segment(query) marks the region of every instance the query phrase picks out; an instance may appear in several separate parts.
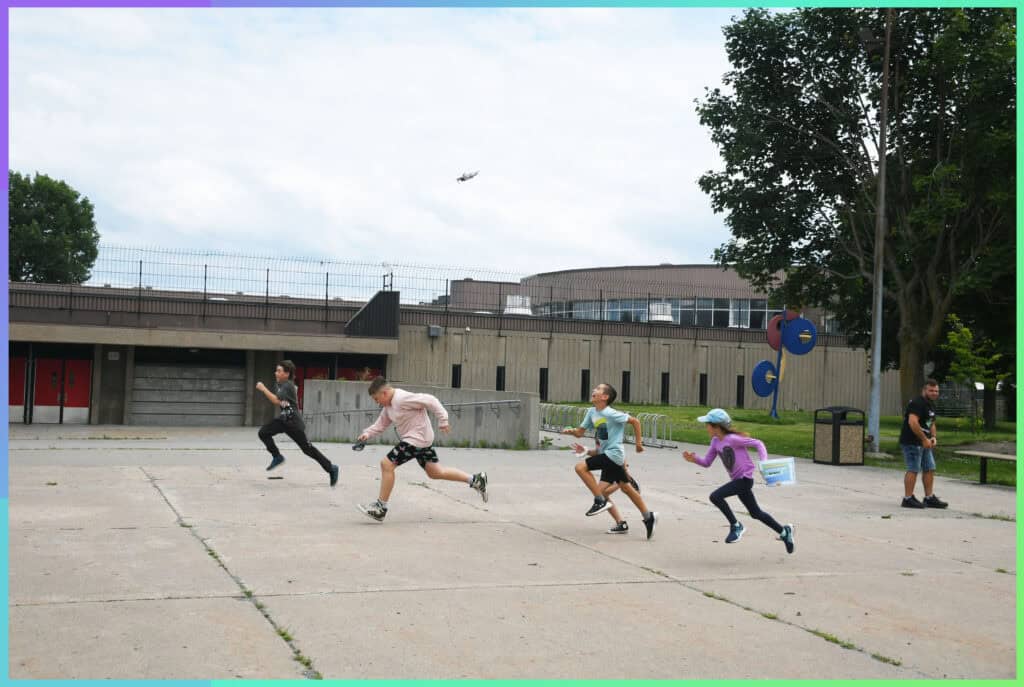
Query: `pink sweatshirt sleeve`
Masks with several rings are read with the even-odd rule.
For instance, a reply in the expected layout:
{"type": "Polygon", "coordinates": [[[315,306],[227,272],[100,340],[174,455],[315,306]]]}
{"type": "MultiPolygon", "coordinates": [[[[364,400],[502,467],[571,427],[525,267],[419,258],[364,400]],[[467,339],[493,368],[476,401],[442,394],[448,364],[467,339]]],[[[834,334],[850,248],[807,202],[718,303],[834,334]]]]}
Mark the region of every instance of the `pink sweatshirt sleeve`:
{"type": "Polygon", "coordinates": [[[448,413],[440,402],[435,396],[425,393],[411,393],[403,399],[403,406],[407,407],[410,406],[427,409],[437,418],[439,427],[445,427],[449,425],[448,413]]]}
{"type": "Polygon", "coordinates": [[[719,452],[719,443],[717,438],[712,440],[707,453],[703,458],[696,458],[695,462],[703,467],[709,467],[719,452]]]}
{"type": "Polygon", "coordinates": [[[765,446],[763,442],[753,437],[738,437],[740,441],[739,443],[745,448],[749,448],[753,447],[757,449],[759,462],[762,462],[768,459],[768,454],[765,446]]]}
{"type": "Polygon", "coordinates": [[[382,409],[378,418],[372,425],[364,430],[364,433],[371,437],[377,436],[384,432],[392,423],[389,415],[386,409],[382,409]]]}

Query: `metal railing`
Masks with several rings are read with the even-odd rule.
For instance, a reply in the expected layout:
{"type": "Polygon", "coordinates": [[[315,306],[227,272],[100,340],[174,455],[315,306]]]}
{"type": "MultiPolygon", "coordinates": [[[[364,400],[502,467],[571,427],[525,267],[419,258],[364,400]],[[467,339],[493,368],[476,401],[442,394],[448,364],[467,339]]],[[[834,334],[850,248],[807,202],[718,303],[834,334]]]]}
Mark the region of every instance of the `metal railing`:
{"type": "MultiPolygon", "coordinates": [[[[438,399],[446,410],[452,410],[455,416],[461,418],[462,408],[467,407],[488,407],[496,416],[500,416],[502,407],[508,407],[518,417],[521,410],[522,401],[517,399],[470,402],[447,402],[442,399],[438,399]]],[[[381,408],[367,408],[363,409],[349,409],[303,414],[304,419],[338,415],[357,415],[361,413],[365,414],[369,417],[376,417],[380,412],[381,408]]]]}
{"type": "MultiPolygon", "coordinates": [[[[567,427],[580,427],[590,407],[540,403],[540,423],[542,431],[560,432],[567,427]]],[[[641,436],[645,445],[656,448],[676,448],[672,442],[672,427],[670,419],[666,415],[651,413],[631,413],[641,424],[641,436]]],[[[594,437],[594,430],[587,430],[583,436],[594,437]]],[[[628,435],[624,435],[624,441],[634,443],[634,439],[628,435]]]]}

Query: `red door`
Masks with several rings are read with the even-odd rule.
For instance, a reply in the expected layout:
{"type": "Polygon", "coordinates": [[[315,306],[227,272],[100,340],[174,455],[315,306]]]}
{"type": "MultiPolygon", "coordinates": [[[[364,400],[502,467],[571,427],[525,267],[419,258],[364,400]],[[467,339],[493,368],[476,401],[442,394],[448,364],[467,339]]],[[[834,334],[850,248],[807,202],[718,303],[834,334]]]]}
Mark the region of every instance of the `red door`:
{"type": "Polygon", "coordinates": [[[91,360],[69,360],[41,358],[36,360],[36,376],[33,397],[32,422],[39,423],[87,424],[89,419],[89,407],[91,387],[91,360]]]}
{"type": "Polygon", "coordinates": [[[60,359],[40,358],[36,360],[35,381],[33,399],[32,421],[36,423],[60,423],[60,409],[63,383],[62,374],[64,361],[60,359]]]}
{"type": "Polygon", "coordinates": [[[63,398],[64,402],[63,423],[68,424],[87,424],[89,420],[89,409],[91,389],[91,365],[92,361],[88,360],[65,360],[64,389],[63,398]]]}
{"type": "Polygon", "coordinates": [[[9,422],[16,423],[22,423],[24,419],[25,387],[27,362],[25,357],[11,357],[9,361],[9,422]]]}

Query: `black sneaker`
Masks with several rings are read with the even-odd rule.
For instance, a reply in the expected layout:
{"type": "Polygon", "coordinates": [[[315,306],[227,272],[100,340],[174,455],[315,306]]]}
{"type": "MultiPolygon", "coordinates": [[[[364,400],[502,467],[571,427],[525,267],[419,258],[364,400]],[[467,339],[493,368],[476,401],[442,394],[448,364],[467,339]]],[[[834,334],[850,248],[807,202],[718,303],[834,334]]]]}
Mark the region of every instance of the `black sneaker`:
{"type": "Polygon", "coordinates": [[[909,496],[902,499],[901,507],[908,508],[922,509],[927,507],[913,495],[909,496]]]}
{"type": "Polygon", "coordinates": [[[792,554],[795,548],[794,539],[794,528],[792,524],[788,524],[783,527],[782,533],[781,531],[779,538],[784,542],[788,554],[792,554]]]}
{"type": "Polygon", "coordinates": [[[485,472],[481,472],[473,475],[472,481],[470,485],[472,488],[480,493],[482,499],[485,503],[488,501],[487,486],[487,476],[485,472]]]}
{"type": "Polygon", "coordinates": [[[285,458],[281,455],[274,455],[271,462],[266,469],[266,471],[270,471],[276,468],[285,462],[285,458]]]}
{"type": "Polygon", "coordinates": [[[641,491],[640,486],[632,476],[629,476],[629,482],[632,487],[639,493],[641,491]]]}
{"type": "Polygon", "coordinates": [[[944,509],[948,507],[948,503],[941,500],[933,494],[925,497],[923,501],[923,506],[930,508],[944,509]]]}
{"type": "Polygon", "coordinates": [[[358,505],[359,510],[371,518],[379,522],[383,521],[387,513],[387,509],[382,506],[378,500],[370,504],[364,505],[358,505]]]}
{"type": "Polygon", "coordinates": [[[362,451],[366,446],[366,442],[359,441],[351,446],[353,451],[362,451]]]}
{"type": "Polygon", "coordinates": [[[648,518],[646,518],[643,520],[646,530],[648,540],[652,537],[656,521],[657,516],[656,512],[651,511],[648,518]]]}
{"type": "Polygon", "coordinates": [[[331,468],[330,475],[330,486],[335,487],[338,481],[340,470],[339,465],[333,464],[331,468]]]}
{"type": "Polygon", "coordinates": [[[590,508],[585,514],[587,516],[593,516],[606,511],[612,507],[612,503],[606,499],[595,498],[593,505],[590,508]]]}
{"type": "Polygon", "coordinates": [[[734,543],[740,540],[745,530],[745,528],[742,523],[737,521],[730,526],[730,531],[725,540],[725,544],[734,543]]]}
{"type": "Polygon", "coordinates": [[[607,533],[612,534],[624,534],[628,533],[629,529],[627,521],[622,521],[611,527],[607,531],[607,533]]]}

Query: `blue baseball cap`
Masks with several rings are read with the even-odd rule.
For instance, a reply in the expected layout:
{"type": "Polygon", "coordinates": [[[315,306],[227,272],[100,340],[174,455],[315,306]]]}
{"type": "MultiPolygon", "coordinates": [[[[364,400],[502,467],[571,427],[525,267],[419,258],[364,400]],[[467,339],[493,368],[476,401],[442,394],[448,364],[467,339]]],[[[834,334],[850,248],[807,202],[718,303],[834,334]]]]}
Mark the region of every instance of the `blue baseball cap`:
{"type": "Polygon", "coordinates": [[[719,407],[711,410],[705,415],[697,418],[697,421],[703,423],[711,423],[723,426],[729,426],[731,423],[731,419],[727,412],[719,407]]]}

